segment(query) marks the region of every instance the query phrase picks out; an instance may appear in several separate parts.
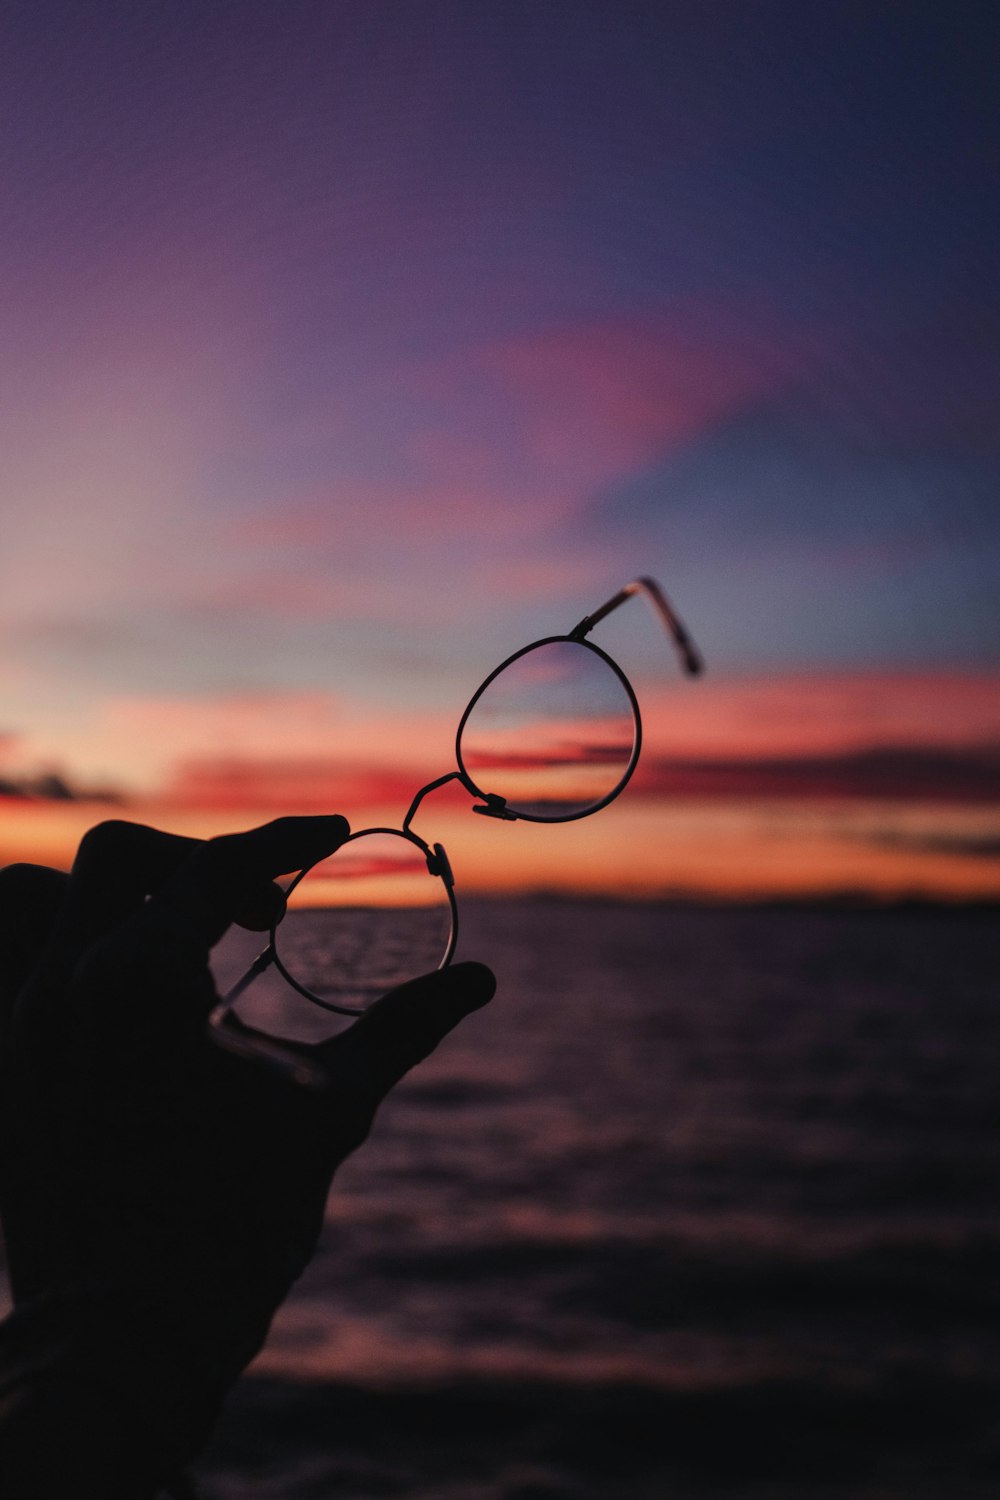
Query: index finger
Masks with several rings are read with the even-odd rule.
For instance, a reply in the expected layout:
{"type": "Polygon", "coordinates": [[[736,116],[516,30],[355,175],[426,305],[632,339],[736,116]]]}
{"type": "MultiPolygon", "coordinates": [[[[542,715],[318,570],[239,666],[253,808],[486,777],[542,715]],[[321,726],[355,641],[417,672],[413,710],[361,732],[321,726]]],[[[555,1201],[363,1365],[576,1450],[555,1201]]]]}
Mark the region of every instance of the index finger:
{"type": "Polygon", "coordinates": [[[207,966],[208,952],[262,882],[314,863],[332,853],[350,833],[342,817],[283,818],[249,832],[219,837],[195,846],[187,859],[172,873],[133,916],[90,950],[75,972],[75,1009],[92,1028],[98,1020],[101,1039],[114,1038],[113,1058],[120,1061],[127,1050],[149,1046],[152,1037],[161,1045],[169,1034],[176,1040],[202,1035],[203,1022],[217,996],[207,966]]]}
{"type": "Polygon", "coordinates": [[[151,918],[175,918],[207,948],[213,946],[263,881],[309,867],[333,853],[350,836],[348,821],[338,815],[281,818],[247,832],[222,836],[200,844],[146,905],[151,918]]]}

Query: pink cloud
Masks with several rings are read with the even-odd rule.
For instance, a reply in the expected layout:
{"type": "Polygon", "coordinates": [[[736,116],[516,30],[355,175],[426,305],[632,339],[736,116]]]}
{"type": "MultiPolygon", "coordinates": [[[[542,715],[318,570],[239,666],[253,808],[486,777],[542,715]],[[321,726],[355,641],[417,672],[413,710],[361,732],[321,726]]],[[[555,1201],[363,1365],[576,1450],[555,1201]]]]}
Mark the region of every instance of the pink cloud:
{"type": "Polygon", "coordinates": [[[264,512],[226,523],[227,539],[249,548],[272,549],[278,547],[351,546],[370,543],[375,533],[383,544],[393,541],[422,546],[450,537],[457,529],[481,522],[482,516],[507,502],[508,496],[454,482],[379,483],[364,479],[337,482],[302,493],[282,496],[264,512]]]}
{"type": "Polygon", "coordinates": [[[706,799],[733,798],[752,804],[776,799],[798,801],[866,801],[1000,805],[1000,746],[989,753],[906,746],[863,751],[763,758],[683,760],[646,757],[638,768],[633,785],[635,791],[644,795],[706,799]]]}
{"type": "MultiPolygon", "coordinates": [[[[70,781],[106,781],[207,806],[215,796],[227,807],[249,794],[254,806],[351,806],[376,801],[402,806],[420,785],[455,768],[454,735],[465,692],[460,690],[450,708],[415,711],[378,708],[322,691],[272,692],[112,699],[61,739],[56,753],[36,736],[12,746],[19,767],[65,766],[70,781]]],[[[760,769],[763,762],[845,756],[871,750],[907,752],[909,768],[929,785],[941,768],[913,761],[913,752],[956,752],[986,760],[1000,741],[1000,673],[870,674],[861,676],[777,677],[763,679],[636,682],[645,733],[638,785],[653,788],[654,771],[684,774],[713,777],[722,766],[730,783],[740,764],[760,769]]],[[[885,785],[884,762],[864,770],[885,785]]]]}
{"type": "Polygon", "coordinates": [[[190,790],[200,777],[199,805],[205,804],[207,779],[216,774],[231,785],[257,765],[270,780],[291,779],[300,772],[310,782],[340,767],[353,782],[364,772],[397,777],[403,767],[409,795],[420,783],[453,768],[456,713],[378,711],[323,691],[271,692],[114,699],[104,702],[97,724],[65,747],[67,760],[114,766],[118,778],[160,794],[173,795],[183,783],[190,790]]]}
{"type": "Polygon", "coordinates": [[[889,746],[954,747],[985,746],[1000,743],[1000,673],[896,673],[874,672],[861,674],[795,675],[715,681],[710,675],[696,683],[637,683],[647,744],[671,753],[733,759],[778,755],[821,754],[889,746]]]}
{"type": "Polygon", "coordinates": [[[396,621],[453,621],[480,607],[484,599],[530,601],[569,592],[583,594],[609,586],[607,560],[596,547],[552,547],[550,536],[572,509],[570,502],[553,494],[524,497],[449,481],[440,485],[339,487],[289,497],[254,517],[227,520],[221,529],[230,562],[226,570],[188,582],[179,600],[188,608],[214,616],[244,611],[301,619],[373,618],[396,621]],[[448,566],[453,547],[463,564],[448,566]]]}
{"type": "MultiPolygon", "coordinates": [[[[609,588],[607,564],[597,551],[584,551],[552,557],[540,555],[533,558],[494,556],[477,559],[473,567],[448,570],[443,588],[441,563],[430,555],[424,563],[415,555],[409,568],[379,573],[374,567],[360,566],[352,574],[342,566],[313,561],[306,554],[296,563],[258,561],[231,573],[197,581],[174,601],[189,612],[211,618],[252,614],[299,620],[367,620],[382,623],[467,624],[488,600],[494,603],[531,602],[578,593],[583,603],[565,623],[567,630],[579,617],[590,595],[609,588]]],[[[495,664],[483,661],[483,672],[495,664]]],[[[275,518],[275,533],[280,529],[280,518],[275,518]]]]}
{"type": "Polygon", "coordinates": [[[208,809],[258,809],[302,814],[341,811],[351,816],[354,810],[387,805],[398,807],[400,819],[425,777],[414,767],[358,763],[338,755],[316,758],[289,756],[264,759],[247,756],[209,757],[179,764],[161,795],[168,806],[208,809]]]}
{"type": "Polygon", "coordinates": [[[557,624],[555,634],[562,628],[569,630],[583,613],[594,590],[608,589],[609,580],[607,559],[598,548],[591,551],[580,549],[555,555],[488,559],[476,570],[480,589],[489,589],[494,596],[506,600],[531,601],[573,593],[580,595],[581,605],[572,618],[557,624]]]}
{"type": "Polygon", "coordinates": [[[491,750],[478,749],[468,754],[463,748],[463,761],[470,772],[501,772],[505,770],[542,770],[561,767],[594,765],[614,768],[627,766],[633,747],[632,741],[618,740],[599,743],[587,742],[585,738],[590,731],[589,726],[581,725],[581,742],[560,741],[550,749],[527,749],[520,751],[509,749],[502,744],[491,750]]]}
{"type": "MultiPolygon", "coordinates": [[[[768,390],[789,373],[794,362],[777,333],[708,335],[692,311],[670,316],[646,312],[642,317],[560,326],[482,344],[420,372],[422,386],[443,399],[468,384],[487,385],[508,407],[508,419],[522,455],[534,461],[550,483],[577,493],[651,460],[669,446],[689,439],[726,411],[768,390]]],[[[425,439],[424,451],[436,451],[425,439]]]]}
{"type": "Polygon", "coordinates": [[[407,586],[393,586],[387,579],[347,578],[326,568],[311,572],[305,562],[295,568],[279,562],[272,564],[263,563],[199,582],[185,591],[182,603],[197,614],[225,617],[247,613],[306,620],[355,619],[377,615],[380,620],[398,619],[409,614],[407,586]]]}
{"type": "Polygon", "coordinates": [[[791,362],[778,335],[714,333],[713,320],[691,311],[570,325],[486,341],[397,372],[402,397],[398,420],[387,440],[413,473],[407,480],[340,479],[277,495],[256,513],[222,521],[218,529],[231,557],[228,574],[217,583],[198,580],[190,589],[195,606],[217,611],[244,607],[302,619],[377,614],[387,618],[451,618],[468,603],[459,578],[452,598],[432,597],[420,570],[440,574],[442,559],[461,552],[476,559],[472,597],[487,589],[526,598],[606,583],[607,560],[584,541],[572,541],[571,520],[603,485],[649,462],[787,375],[791,362]]]}
{"type": "Polygon", "coordinates": [[[312,867],[310,875],[320,879],[347,883],[386,877],[407,880],[423,873],[423,857],[411,845],[386,838],[375,842],[381,842],[384,851],[386,844],[396,842],[402,846],[399,855],[391,855],[387,852],[372,854],[364,853],[362,840],[346,845],[333,856],[312,867]]]}
{"type": "MultiPolygon", "coordinates": [[[[757,797],[876,795],[989,800],[990,767],[1000,768],[1000,678],[995,675],[881,674],[866,677],[794,678],[639,687],[646,738],[633,790],[653,794],[757,797]]],[[[391,714],[357,710],[321,694],[268,695],[232,699],[213,706],[196,701],[119,706],[117,724],[175,746],[174,769],[166,783],[168,796],[181,804],[320,808],[406,804],[418,786],[454,767],[453,713],[391,714]]]]}

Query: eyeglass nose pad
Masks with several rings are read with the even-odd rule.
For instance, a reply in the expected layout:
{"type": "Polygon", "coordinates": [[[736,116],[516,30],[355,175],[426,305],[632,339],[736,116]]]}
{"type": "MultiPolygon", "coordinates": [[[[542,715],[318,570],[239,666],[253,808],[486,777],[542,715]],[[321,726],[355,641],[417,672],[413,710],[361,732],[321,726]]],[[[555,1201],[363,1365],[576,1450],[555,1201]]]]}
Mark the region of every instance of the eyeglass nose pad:
{"type": "Polygon", "coordinates": [[[473,804],[472,812],[485,816],[489,816],[506,821],[517,821],[517,815],[507,810],[505,798],[496,794],[483,794],[485,805],[473,804]]]}
{"type": "Polygon", "coordinates": [[[446,851],[440,843],[435,843],[433,847],[433,853],[428,853],[426,857],[427,869],[431,875],[439,876],[449,890],[454,889],[454,877],[446,851]]]}

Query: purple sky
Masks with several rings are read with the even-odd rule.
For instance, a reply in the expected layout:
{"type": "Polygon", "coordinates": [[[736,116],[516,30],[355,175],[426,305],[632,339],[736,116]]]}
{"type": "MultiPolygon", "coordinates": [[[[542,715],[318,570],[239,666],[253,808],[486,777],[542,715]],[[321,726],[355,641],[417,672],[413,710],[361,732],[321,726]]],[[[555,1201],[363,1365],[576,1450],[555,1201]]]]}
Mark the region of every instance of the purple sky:
{"type": "MultiPolygon", "coordinates": [[[[143,774],[143,749],[115,735],[128,705],[261,700],[322,693],[354,706],[459,708],[486,669],[532,636],[566,628],[638,570],[663,578],[720,677],[995,670],[999,665],[1000,324],[995,11],[941,4],[172,4],[5,6],[0,125],[2,338],[0,727],[22,758],[115,777],[143,774]]],[[[638,616],[608,628],[640,677],[673,667],[638,616]]],[[[172,751],[168,732],[148,753],[147,773],[172,751]]]]}

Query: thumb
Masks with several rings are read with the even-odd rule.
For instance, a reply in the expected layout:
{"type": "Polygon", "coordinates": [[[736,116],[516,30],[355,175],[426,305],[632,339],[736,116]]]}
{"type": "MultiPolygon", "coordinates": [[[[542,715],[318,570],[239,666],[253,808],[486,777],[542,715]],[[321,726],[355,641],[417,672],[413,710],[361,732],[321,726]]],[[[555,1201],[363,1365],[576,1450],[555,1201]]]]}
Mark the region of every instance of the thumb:
{"type": "Polygon", "coordinates": [[[414,980],[390,992],[372,1005],[352,1027],[317,1049],[333,1076],[347,1077],[376,1103],[414,1066],[434,1051],[439,1042],[467,1015],[489,1003],[497,984],[491,971],[481,964],[469,962],[451,966],[414,980]]]}

